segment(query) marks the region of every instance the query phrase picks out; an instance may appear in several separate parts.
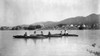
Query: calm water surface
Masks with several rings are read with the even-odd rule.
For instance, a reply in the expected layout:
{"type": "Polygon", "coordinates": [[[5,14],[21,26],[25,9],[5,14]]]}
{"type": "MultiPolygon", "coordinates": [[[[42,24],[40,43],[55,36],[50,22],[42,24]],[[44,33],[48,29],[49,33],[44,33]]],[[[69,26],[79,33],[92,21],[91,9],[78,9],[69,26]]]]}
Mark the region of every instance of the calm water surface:
{"type": "MultiPolygon", "coordinates": [[[[55,38],[39,40],[29,39],[28,40],[22,39],[15,39],[11,36],[15,35],[20,34],[18,35],[23,34],[26,32],[28,32],[28,36],[29,35],[33,33],[33,31],[0,31],[0,56],[96,56],[93,54],[91,54],[85,50],[89,49],[93,49],[93,47],[91,47],[92,42],[93,43],[97,43],[98,46],[100,46],[100,30],[68,30],[69,33],[77,34],[80,36],[76,37],[69,37],[55,38]]],[[[53,30],[55,31],[50,30],[52,32],[50,33],[60,33],[60,31],[58,30],[53,30]]],[[[46,30],[45,29],[44,34],[48,34],[47,33],[49,30],[46,30]]],[[[37,33],[40,33],[40,31],[37,31],[37,33]]]]}

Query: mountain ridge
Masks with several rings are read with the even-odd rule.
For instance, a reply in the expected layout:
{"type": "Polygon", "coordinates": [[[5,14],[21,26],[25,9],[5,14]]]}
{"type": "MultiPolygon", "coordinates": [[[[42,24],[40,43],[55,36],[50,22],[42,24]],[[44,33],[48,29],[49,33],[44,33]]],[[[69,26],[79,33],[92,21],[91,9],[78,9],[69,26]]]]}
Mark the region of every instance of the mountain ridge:
{"type": "Polygon", "coordinates": [[[87,16],[79,16],[75,17],[67,18],[58,22],[46,21],[48,22],[39,22],[27,25],[26,24],[14,26],[13,27],[5,26],[0,27],[1,30],[10,30],[8,29],[19,30],[21,29],[28,30],[28,29],[31,30],[29,29],[34,30],[38,28],[39,30],[42,26],[44,29],[51,29],[56,28],[60,26],[63,26],[68,28],[69,29],[73,29],[71,28],[75,29],[79,29],[79,26],[82,25],[86,25],[85,29],[100,29],[100,15],[98,14],[91,14],[87,16]],[[71,27],[72,23],[74,25],[75,26],[71,27]]]}
{"type": "MultiPolygon", "coordinates": [[[[87,16],[79,16],[75,17],[67,18],[61,21],[57,22],[48,21],[46,22],[42,22],[39,24],[44,24],[44,26],[53,26],[60,24],[89,24],[87,25],[92,24],[99,24],[100,18],[99,20],[100,16],[99,14],[93,14],[95,13],[91,14],[87,16]],[[47,25],[45,25],[45,24],[46,24],[47,25]]],[[[35,25],[35,24],[34,23],[34,25],[35,25]]]]}

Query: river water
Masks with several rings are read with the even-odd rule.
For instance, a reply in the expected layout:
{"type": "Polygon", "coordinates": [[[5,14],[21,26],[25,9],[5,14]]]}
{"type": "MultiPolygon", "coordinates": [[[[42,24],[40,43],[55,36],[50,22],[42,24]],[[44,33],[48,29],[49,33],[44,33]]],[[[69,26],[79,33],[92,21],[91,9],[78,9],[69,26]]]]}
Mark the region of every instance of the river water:
{"type": "MultiPolygon", "coordinates": [[[[95,45],[99,48],[100,48],[100,30],[68,30],[68,32],[73,34],[77,34],[80,36],[76,37],[65,37],[59,38],[43,39],[44,40],[38,39],[40,40],[29,39],[25,40],[27,39],[17,39],[13,38],[13,35],[21,35],[25,33],[26,31],[28,34],[29,35],[33,33],[33,31],[29,31],[22,30],[18,31],[0,31],[0,56],[95,56],[95,55],[86,51],[88,49],[98,51],[100,51],[98,48],[97,50],[96,47],[92,47],[91,44],[95,43],[98,45],[95,45]]],[[[42,31],[45,33],[43,34],[47,34],[48,32],[49,31],[53,34],[54,33],[60,33],[60,30],[47,30],[42,31]]],[[[39,29],[38,31],[37,29],[37,33],[40,33],[39,29]]]]}

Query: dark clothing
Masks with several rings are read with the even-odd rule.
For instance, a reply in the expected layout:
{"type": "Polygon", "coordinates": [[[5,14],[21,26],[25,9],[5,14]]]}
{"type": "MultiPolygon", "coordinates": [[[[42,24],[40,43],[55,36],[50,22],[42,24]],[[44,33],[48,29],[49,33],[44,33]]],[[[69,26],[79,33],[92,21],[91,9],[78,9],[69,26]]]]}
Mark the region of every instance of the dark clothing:
{"type": "Polygon", "coordinates": [[[27,32],[25,32],[24,36],[27,36],[27,32]]]}
{"type": "Polygon", "coordinates": [[[36,34],[36,31],[34,31],[34,34],[36,34]]]}
{"type": "Polygon", "coordinates": [[[62,31],[61,30],[60,35],[62,35],[62,31]]]}
{"type": "Polygon", "coordinates": [[[41,31],[41,35],[43,35],[43,31],[41,31]]]}
{"type": "Polygon", "coordinates": [[[49,33],[48,31],[48,35],[51,35],[50,31],[49,33]]]}

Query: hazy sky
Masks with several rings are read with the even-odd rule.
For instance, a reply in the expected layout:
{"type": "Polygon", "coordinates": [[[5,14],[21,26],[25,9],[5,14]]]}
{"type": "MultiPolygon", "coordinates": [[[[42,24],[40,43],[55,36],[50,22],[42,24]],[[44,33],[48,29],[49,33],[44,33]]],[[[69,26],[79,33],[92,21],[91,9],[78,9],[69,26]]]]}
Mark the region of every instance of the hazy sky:
{"type": "Polygon", "coordinates": [[[3,25],[11,25],[9,26],[13,25],[26,24],[31,24],[36,22],[45,21],[58,21],[62,20],[66,18],[78,16],[84,16],[88,15],[92,13],[100,13],[99,10],[100,10],[99,7],[100,7],[99,4],[99,0],[0,0],[0,26],[3,25]]]}

